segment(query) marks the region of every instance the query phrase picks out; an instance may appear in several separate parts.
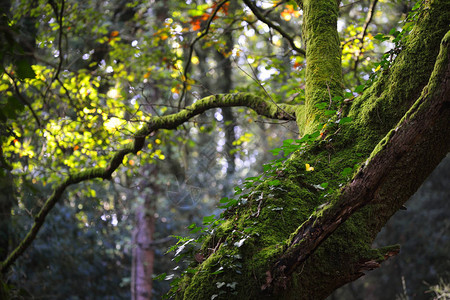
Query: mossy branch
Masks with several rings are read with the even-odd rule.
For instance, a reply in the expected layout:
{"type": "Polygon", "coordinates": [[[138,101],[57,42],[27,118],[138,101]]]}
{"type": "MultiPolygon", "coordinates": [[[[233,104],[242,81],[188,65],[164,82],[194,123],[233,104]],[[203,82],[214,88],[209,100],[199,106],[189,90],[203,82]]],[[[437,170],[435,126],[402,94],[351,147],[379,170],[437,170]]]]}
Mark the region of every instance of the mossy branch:
{"type": "Polygon", "coordinates": [[[286,278],[293,274],[297,267],[304,262],[325,239],[329,236],[345,221],[358,210],[369,203],[383,203],[380,209],[384,210],[388,207],[392,207],[392,213],[399,209],[408,199],[410,195],[404,188],[397,188],[400,181],[402,187],[416,186],[418,182],[422,182],[450,150],[450,145],[448,120],[450,120],[450,30],[442,40],[440,52],[428,84],[421,96],[400,121],[377,146],[363,168],[355,175],[353,179],[342,191],[336,202],[319,213],[313,214],[310,219],[301,225],[293,235],[288,246],[270,271],[269,277],[274,279],[270,285],[271,289],[282,286],[285,282],[277,282],[277,278],[286,278]],[[404,176],[404,167],[408,167],[413,176],[404,176]],[[393,200],[388,204],[384,203],[388,197],[393,200]]]}
{"type": "Polygon", "coordinates": [[[251,94],[241,93],[236,94],[227,94],[213,95],[202,99],[177,113],[159,117],[153,117],[149,119],[147,125],[134,134],[134,142],[128,145],[124,148],[116,152],[109,162],[108,166],[104,168],[92,168],[70,175],[60,184],[54,189],[53,193],[47,200],[35,218],[33,226],[21,242],[0,265],[0,272],[5,272],[24,252],[31,244],[36,237],[48,214],[59,200],[66,189],[71,185],[96,178],[105,179],[111,179],[112,174],[122,163],[125,156],[131,153],[135,154],[142,149],[145,143],[145,138],[152,133],[160,129],[175,129],[182,124],[192,118],[210,109],[224,107],[247,107],[252,109],[259,115],[274,119],[285,120],[295,120],[295,106],[284,104],[276,104],[272,102],[251,94]]]}

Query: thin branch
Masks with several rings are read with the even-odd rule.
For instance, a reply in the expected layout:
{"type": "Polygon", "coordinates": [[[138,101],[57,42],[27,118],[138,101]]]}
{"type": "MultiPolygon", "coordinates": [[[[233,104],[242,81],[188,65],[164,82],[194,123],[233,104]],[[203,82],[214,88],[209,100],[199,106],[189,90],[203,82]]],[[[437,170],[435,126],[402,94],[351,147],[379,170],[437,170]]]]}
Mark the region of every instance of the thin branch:
{"type": "Polygon", "coordinates": [[[279,33],[286,39],[287,39],[292,48],[299,53],[305,56],[307,52],[303,49],[297,47],[294,42],[294,38],[292,37],[279,26],[275,24],[270,20],[264,16],[259,9],[259,8],[254,5],[251,1],[252,0],[243,0],[243,1],[249,8],[258,19],[266,24],[270,27],[274,29],[279,33]]]}
{"type": "Polygon", "coordinates": [[[63,61],[62,48],[63,25],[63,17],[65,1],[63,0],[61,2],[61,7],[59,13],[58,13],[56,4],[55,4],[53,0],[50,0],[49,3],[53,9],[59,24],[59,38],[58,42],[59,62],[56,71],[49,84],[44,94],[44,99],[45,99],[54,81],[57,79],[62,68],[63,61]]]}
{"type": "MultiPolygon", "coordinates": [[[[235,65],[245,74],[257,83],[268,97],[269,97],[273,104],[282,109],[282,108],[278,106],[278,105],[274,100],[271,95],[270,95],[262,84],[257,77],[256,71],[254,69],[248,61],[247,55],[244,53],[247,63],[252,71],[254,77],[249,74],[243,69],[242,69],[236,61],[234,58],[235,65]]],[[[284,112],[287,114],[289,114],[290,113],[284,112]]],[[[294,118],[292,115],[291,117],[294,119],[294,118]]]]}
{"type": "MultiPolygon", "coordinates": [[[[363,29],[358,38],[360,39],[360,44],[359,48],[363,50],[364,44],[364,39],[367,32],[367,29],[369,25],[372,20],[375,10],[376,5],[378,1],[379,0],[373,0],[369,8],[369,10],[367,14],[366,19],[363,26],[363,29]]],[[[358,65],[359,63],[359,59],[360,55],[356,56],[356,57],[354,65],[354,76],[357,80],[358,79],[357,72],[358,65]]]]}
{"type": "Polygon", "coordinates": [[[33,109],[30,102],[26,98],[26,96],[22,95],[22,94],[19,89],[15,80],[10,73],[5,70],[7,69],[3,69],[3,72],[10,78],[13,83],[15,92],[16,94],[23,103],[24,105],[28,107],[32,114],[34,119],[35,119],[38,126],[39,127],[41,127],[41,123],[36,113],[33,109]]]}
{"type": "Polygon", "coordinates": [[[188,74],[194,49],[195,44],[201,39],[209,33],[210,26],[213,20],[220,9],[225,3],[229,1],[230,0],[222,0],[216,7],[207,20],[205,28],[201,34],[194,39],[191,43],[189,48],[189,52],[185,68],[184,67],[183,77],[185,78],[182,78],[183,82],[183,87],[182,94],[181,94],[178,106],[179,111],[181,109],[181,105],[186,95],[187,87],[187,82],[188,74]]]}

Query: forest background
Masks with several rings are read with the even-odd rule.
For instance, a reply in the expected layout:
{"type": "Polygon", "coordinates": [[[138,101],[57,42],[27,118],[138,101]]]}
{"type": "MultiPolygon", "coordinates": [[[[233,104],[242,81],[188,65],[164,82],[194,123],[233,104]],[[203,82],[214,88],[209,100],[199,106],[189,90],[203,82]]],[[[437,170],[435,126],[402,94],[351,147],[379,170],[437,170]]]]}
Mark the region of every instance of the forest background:
{"type": "MultiPolygon", "coordinates": [[[[208,95],[221,93],[250,92],[269,98],[275,103],[303,103],[305,96],[305,60],[301,33],[302,11],[293,1],[52,1],[1,1],[1,47],[2,72],[0,85],[1,177],[0,192],[1,216],[0,257],[2,262],[31,228],[37,213],[53,190],[53,186],[71,170],[91,166],[107,166],[110,154],[130,142],[133,134],[146,117],[174,112],[208,95]]],[[[280,148],[299,136],[295,121],[274,121],[263,118],[246,108],[221,108],[208,111],[174,130],[161,130],[152,135],[142,151],[124,159],[123,164],[113,175],[111,180],[83,182],[69,188],[48,215],[37,237],[4,275],[3,287],[11,297],[39,299],[128,299],[161,298],[169,289],[171,280],[186,267],[179,255],[193,252],[188,247],[165,253],[179,238],[192,235],[192,229],[211,221],[211,216],[220,214],[221,198],[233,196],[245,183],[243,178],[252,178],[263,172],[264,163],[282,157],[286,148],[280,148]]],[[[402,252],[376,270],[336,291],[329,299],[429,299],[449,292],[450,160],[448,156],[406,205],[407,209],[399,211],[379,235],[376,242],[381,245],[401,243],[402,252]]],[[[414,22],[411,12],[418,11],[421,1],[341,1],[338,24],[346,98],[350,102],[394,60],[405,24],[414,22]]]]}

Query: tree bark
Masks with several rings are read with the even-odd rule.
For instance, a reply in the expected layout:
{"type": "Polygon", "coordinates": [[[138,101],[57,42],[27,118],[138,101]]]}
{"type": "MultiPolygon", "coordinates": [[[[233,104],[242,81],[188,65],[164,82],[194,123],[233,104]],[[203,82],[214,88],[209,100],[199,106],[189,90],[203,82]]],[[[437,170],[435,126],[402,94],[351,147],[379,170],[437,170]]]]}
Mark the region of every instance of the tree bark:
{"type": "Polygon", "coordinates": [[[136,226],[133,233],[133,246],[132,281],[131,292],[133,300],[148,300],[152,298],[153,275],[154,257],[154,251],[152,247],[152,243],[155,229],[155,220],[154,216],[156,199],[151,196],[158,193],[143,192],[145,193],[144,203],[136,209],[136,226]]]}

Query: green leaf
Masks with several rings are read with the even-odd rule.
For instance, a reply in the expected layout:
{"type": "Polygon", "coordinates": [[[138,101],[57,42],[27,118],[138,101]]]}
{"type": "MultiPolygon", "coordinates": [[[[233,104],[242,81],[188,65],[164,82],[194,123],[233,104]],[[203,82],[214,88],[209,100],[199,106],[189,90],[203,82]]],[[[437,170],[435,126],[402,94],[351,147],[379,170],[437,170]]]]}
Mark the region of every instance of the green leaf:
{"type": "Polygon", "coordinates": [[[283,141],[283,146],[287,146],[291,145],[294,141],[293,139],[288,139],[283,141]]]}
{"type": "Polygon", "coordinates": [[[233,189],[235,190],[235,195],[237,195],[241,194],[243,190],[241,190],[243,189],[237,186],[233,189]]]}
{"type": "Polygon", "coordinates": [[[344,97],[347,98],[352,98],[354,96],[352,92],[345,92],[344,97]]]}
{"type": "Polygon", "coordinates": [[[275,179],[277,180],[272,180],[268,182],[268,184],[273,186],[277,186],[281,184],[280,180],[275,179]]]}
{"type": "MultiPolygon", "coordinates": [[[[224,272],[224,268],[223,267],[219,267],[216,271],[212,272],[211,275],[216,275],[224,272]]],[[[196,271],[195,268],[194,270],[196,271]]]]}
{"type": "Polygon", "coordinates": [[[326,102],[320,102],[322,103],[318,103],[314,105],[319,109],[325,109],[328,105],[328,103],[326,102]]]}
{"type": "Polygon", "coordinates": [[[203,217],[203,224],[206,225],[211,223],[215,221],[215,215],[210,215],[212,216],[207,216],[203,217]]]}
{"type": "Polygon", "coordinates": [[[342,176],[348,176],[352,174],[353,170],[352,168],[348,167],[344,169],[341,173],[342,176]]]}
{"type": "Polygon", "coordinates": [[[167,275],[166,273],[163,273],[158,275],[154,277],[153,276],[153,280],[155,280],[160,281],[165,280],[165,279],[167,275]]]}
{"type": "Polygon", "coordinates": [[[272,165],[270,164],[264,164],[263,167],[263,171],[266,172],[272,169],[272,165]]]}
{"type": "Polygon", "coordinates": [[[380,33],[379,33],[373,37],[375,38],[373,39],[376,39],[382,42],[386,40],[387,40],[391,39],[389,37],[384,35],[380,33]]]}
{"type": "Polygon", "coordinates": [[[352,121],[352,118],[348,117],[343,117],[343,118],[339,120],[339,123],[340,125],[348,123],[352,121]]]}
{"type": "Polygon", "coordinates": [[[363,91],[365,87],[365,85],[358,85],[354,90],[354,92],[360,94],[362,91],[363,93],[363,91]]]}
{"type": "Polygon", "coordinates": [[[276,149],[268,150],[275,156],[277,156],[281,150],[281,148],[274,148],[276,149]]]}

